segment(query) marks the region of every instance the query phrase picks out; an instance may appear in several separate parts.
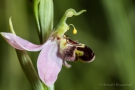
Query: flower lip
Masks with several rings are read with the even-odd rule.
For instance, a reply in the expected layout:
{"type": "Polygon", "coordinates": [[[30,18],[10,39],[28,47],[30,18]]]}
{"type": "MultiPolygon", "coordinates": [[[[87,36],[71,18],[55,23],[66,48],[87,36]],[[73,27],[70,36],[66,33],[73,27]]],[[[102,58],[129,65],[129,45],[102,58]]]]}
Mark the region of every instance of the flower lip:
{"type": "Polygon", "coordinates": [[[92,62],[94,60],[95,56],[93,51],[91,50],[93,49],[91,49],[87,46],[84,44],[80,43],[76,41],[74,41],[65,35],[64,36],[63,38],[67,40],[66,41],[67,44],[62,52],[62,55],[62,56],[66,57],[64,59],[70,58],[69,59],[68,61],[73,61],[80,60],[86,62],[92,62]],[[63,55],[63,54],[64,52],[65,54],[63,55]],[[66,54],[67,52],[69,54],[66,54]],[[75,47],[74,49],[72,48],[75,47]]]}
{"type": "Polygon", "coordinates": [[[95,58],[94,52],[88,47],[86,46],[82,47],[77,47],[77,51],[78,50],[83,52],[83,55],[81,56],[78,55],[78,58],[85,62],[92,62],[95,58]]]}

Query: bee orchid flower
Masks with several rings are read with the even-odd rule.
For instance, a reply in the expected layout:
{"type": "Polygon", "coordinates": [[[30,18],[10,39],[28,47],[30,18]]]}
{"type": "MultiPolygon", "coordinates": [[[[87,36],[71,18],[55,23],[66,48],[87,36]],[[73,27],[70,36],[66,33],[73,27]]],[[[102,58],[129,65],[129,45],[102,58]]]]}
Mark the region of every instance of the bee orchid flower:
{"type": "MultiPolygon", "coordinates": [[[[66,23],[66,19],[69,17],[80,15],[81,13],[85,11],[86,10],[79,11],[81,12],[76,12],[76,11],[72,9],[68,9],[65,13],[55,31],[52,32],[52,33],[46,42],[41,45],[37,45],[32,43],[28,41],[23,39],[16,35],[11,33],[1,32],[1,34],[8,43],[13,47],[20,50],[35,51],[41,51],[38,57],[37,64],[38,73],[40,78],[44,84],[48,86],[48,87],[52,85],[56,80],[59,73],[62,67],[62,64],[68,67],[70,67],[70,65],[65,61],[75,61],[79,59],[83,60],[85,62],[90,62],[94,60],[94,54],[92,50],[84,44],[82,44],[78,42],[72,40],[68,38],[65,34],[69,29],[69,28],[71,25],[74,27],[71,23],[70,25],[67,25],[66,23]]],[[[78,31],[74,28],[73,33],[76,34],[77,32],[78,31]]]]}

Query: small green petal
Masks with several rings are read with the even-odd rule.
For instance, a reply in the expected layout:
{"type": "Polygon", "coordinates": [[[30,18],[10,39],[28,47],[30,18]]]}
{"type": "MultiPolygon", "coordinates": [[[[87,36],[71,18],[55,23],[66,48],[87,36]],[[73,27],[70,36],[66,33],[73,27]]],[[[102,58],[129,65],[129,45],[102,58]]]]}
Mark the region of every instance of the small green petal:
{"type": "Polygon", "coordinates": [[[11,18],[13,17],[10,17],[9,20],[9,24],[10,32],[16,35],[15,31],[14,31],[11,18]]]}

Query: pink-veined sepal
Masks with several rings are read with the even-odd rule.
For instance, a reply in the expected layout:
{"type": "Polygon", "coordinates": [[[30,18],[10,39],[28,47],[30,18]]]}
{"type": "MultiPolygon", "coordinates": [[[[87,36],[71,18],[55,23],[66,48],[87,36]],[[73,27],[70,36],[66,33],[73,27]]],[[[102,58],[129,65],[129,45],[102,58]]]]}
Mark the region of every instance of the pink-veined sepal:
{"type": "Polygon", "coordinates": [[[62,62],[63,62],[59,55],[58,50],[58,45],[56,41],[47,40],[47,41],[44,47],[41,51],[39,55],[37,63],[38,73],[40,78],[47,86],[51,86],[56,81],[58,74],[60,71],[62,67],[62,62]]]}

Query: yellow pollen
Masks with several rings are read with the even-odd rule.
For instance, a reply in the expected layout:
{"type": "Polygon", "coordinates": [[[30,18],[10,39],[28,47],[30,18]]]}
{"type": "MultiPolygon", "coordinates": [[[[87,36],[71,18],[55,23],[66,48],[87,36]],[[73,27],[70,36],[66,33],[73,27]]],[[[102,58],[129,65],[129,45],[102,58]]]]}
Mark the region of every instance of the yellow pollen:
{"type": "Polygon", "coordinates": [[[77,31],[74,27],[73,32],[73,34],[77,34],[77,31]]]}
{"type": "Polygon", "coordinates": [[[73,30],[73,34],[77,34],[77,30],[75,28],[73,24],[68,25],[70,26],[71,25],[74,29],[73,30]]]}

